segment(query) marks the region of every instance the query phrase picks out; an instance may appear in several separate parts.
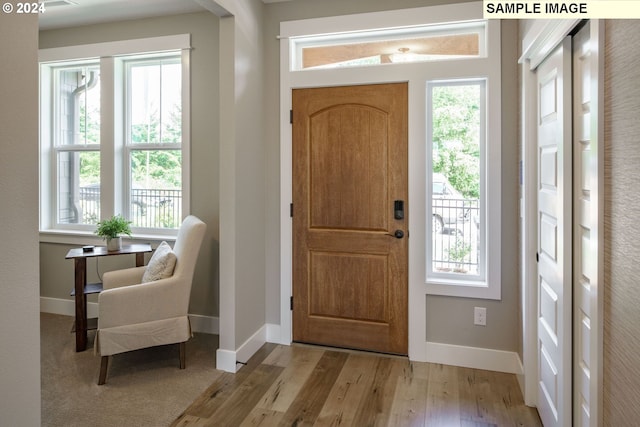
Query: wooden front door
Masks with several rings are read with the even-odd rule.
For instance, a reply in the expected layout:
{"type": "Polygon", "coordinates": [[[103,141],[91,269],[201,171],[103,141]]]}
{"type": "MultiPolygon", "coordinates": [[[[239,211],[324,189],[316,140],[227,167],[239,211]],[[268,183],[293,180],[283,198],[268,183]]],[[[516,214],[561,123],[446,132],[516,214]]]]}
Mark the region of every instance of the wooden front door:
{"type": "Polygon", "coordinates": [[[406,83],[359,86],[301,89],[293,90],[293,341],[400,354],[408,354],[408,323],[407,306],[408,284],[407,116],[408,100],[406,83]]]}

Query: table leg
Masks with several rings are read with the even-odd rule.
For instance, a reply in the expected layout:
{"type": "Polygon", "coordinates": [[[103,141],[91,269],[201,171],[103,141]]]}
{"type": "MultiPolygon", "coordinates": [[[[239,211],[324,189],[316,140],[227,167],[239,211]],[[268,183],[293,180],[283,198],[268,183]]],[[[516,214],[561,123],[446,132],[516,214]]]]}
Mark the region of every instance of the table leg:
{"type": "Polygon", "coordinates": [[[75,318],[76,326],[75,330],[76,338],[76,352],[85,351],[87,344],[87,312],[86,297],[84,290],[86,283],[86,258],[80,257],[82,258],[75,258],[75,318]]]}
{"type": "Polygon", "coordinates": [[[136,253],[136,267],[139,267],[144,266],[144,253],[136,253]]]}

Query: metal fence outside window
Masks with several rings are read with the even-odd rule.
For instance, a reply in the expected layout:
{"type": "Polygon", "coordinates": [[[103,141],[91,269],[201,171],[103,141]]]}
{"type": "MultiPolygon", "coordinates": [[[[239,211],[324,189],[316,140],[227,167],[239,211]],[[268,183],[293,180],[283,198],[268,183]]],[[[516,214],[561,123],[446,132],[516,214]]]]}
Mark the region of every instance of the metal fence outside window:
{"type": "Polygon", "coordinates": [[[446,272],[478,275],[480,237],[479,232],[479,200],[471,199],[433,198],[432,205],[433,224],[432,229],[432,266],[434,272],[446,272]]]}
{"type": "MultiPolygon", "coordinates": [[[[132,222],[132,227],[159,228],[177,228],[181,223],[182,190],[150,189],[132,189],[131,194],[131,205],[129,218],[132,222]]],[[[96,224],[100,217],[100,188],[96,186],[79,188],[79,206],[84,223],[96,224]]]]}

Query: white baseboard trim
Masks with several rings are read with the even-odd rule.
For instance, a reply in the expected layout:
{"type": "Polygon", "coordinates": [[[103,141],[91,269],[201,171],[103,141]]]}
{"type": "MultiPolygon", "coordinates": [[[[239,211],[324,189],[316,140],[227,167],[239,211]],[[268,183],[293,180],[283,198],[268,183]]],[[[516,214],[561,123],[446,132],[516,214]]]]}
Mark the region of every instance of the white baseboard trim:
{"type": "Polygon", "coordinates": [[[219,318],[217,317],[200,315],[192,314],[188,314],[193,332],[210,334],[219,335],[219,318]]]}
{"type": "Polygon", "coordinates": [[[513,352],[483,348],[462,346],[430,342],[427,342],[427,361],[431,363],[435,363],[501,372],[510,373],[518,375],[524,374],[517,352],[513,352]]]}
{"type": "Polygon", "coordinates": [[[266,342],[267,330],[267,326],[266,324],[261,327],[235,351],[218,349],[216,355],[216,368],[227,372],[236,373],[240,365],[247,362],[266,342]]]}
{"type": "Polygon", "coordinates": [[[265,344],[266,340],[266,333],[267,329],[266,324],[261,327],[247,340],[238,348],[237,352],[237,360],[240,362],[245,363],[265,344]]]}
{"type": "MultiPolygon", "coordinates": [[[[71,316],[75,316],[75,304],[74,300],[45,297],[40,297],[40,312],[71,316]]],[[[87,318],[93,318],[98,316],[98,303],[88,302],[87,305],[87,318]]]]}
{"type": "Polygon", "coordinates": [[[266,326],[266,342],[285,345],[291,345],[291,342],[286,342],[282,339],[281,330],[281,325],[277,324],[273,324],[267,323],[266,326]]]}
{"type": "MultiPolygon", "coordinates": [[[[40,297],[40,312],[71,316],[75,316],[75,304],[74,300],[68,299],[53,298],[47,297],[40,297]]],[[[219,334],[219,319],[218,317],[189,314],[189,318],[191,323],[192,331],[198,333],[219,334]]],[[[87,302],[87,317],[90,318],[98,317],[98,303],[87,302]]]]}
{"type": "Polygon", "coordinates": [[[216,369],[232,373],[237,373],[238,367],[236,356],[236,352],[228,350],[218,349],[216,352],[216,369]]]}

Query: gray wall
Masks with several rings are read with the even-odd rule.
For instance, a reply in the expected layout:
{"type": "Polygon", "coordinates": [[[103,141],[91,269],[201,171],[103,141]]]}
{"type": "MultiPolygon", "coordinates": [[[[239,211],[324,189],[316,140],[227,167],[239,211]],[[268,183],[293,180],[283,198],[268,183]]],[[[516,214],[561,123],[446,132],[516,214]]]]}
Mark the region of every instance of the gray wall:
{"type": "Polygon", "coordinates": [[[605,237],[604,330],[604,426],[637,425],[640,415],[640,304],[640,287],[637,282],[640,277],[640,264],[637,259],[640,254],[640,230],[637,224],[640,202],[638,187],[640,180],[640,121],[640,52],[636,47],[640,42],[640,23],[636,20],[606,21],[605,31],[605,237]]]}
{"type": "Polygon", "coordinates": [[[4,425],[39,426],[41,421],[39,313],[38,292],[38,226],[38,128],[37,37],[38,23],[37,16],[0,13],[0,50],[2,57],[0,65],[0,199],[3,203],[0,215],[3,227],[0,255],[0,387],[2,394],[0,401],[0,422],[4,425]]]}
{"type": "Polygon", "coordinates": [[[236,172],[235,176],[236,194],[236,278],[235,282],[236,302],[236,348],[252,336],[265,322],[265,261],[267,249],[265,239],[266,222],[265,215],[266,184],[265,159],[263,96],[265,85],[264,81],[263,34],[263,3],[259,0],[236,0],[236,70],[235,74],[236,88],[236,172]]]}
{"type": "MultiPolygon", "coordinates": [[[[518,190],[517,153],[517,23],[508,22],[503,25],[502,35],[503,47],[503,123],[502,136],[503,140],[502,163],[503,206],[502,213],[502,301],[480,300],[434,296],[428,296],[426,317],[427,341],[512,351],[518,351],[518,325],[517,306],[518,302],[517,199],[518,190]],[[487,307],[487,327],[473,327],[473,310],[475,306],[487,307]]],[[[265,18],[266,104],[265,108],[267,144],[267,248],[267,322],[279,324],[280,269],[279,246],[279,169],[279,43],[276,37],[279,33],[279,23],[283,21],[416,7],[459,2],[436,0],[399,0],[391,2],[384,0],[361,1],[357,0],[325,0],[321,2],[310,0],[297,0],[293,2],[267,4],[265,18]]]]}
{"type": "MultiPolygon", "coordinates": [[[[208,226],[196,269],[191,298],[190,313],[209,316],[218,316],[218,267],[219,239],[218,178],[219,158],[218,53],[218,17],[208,12],[197,13],[45,31],[40,32],[40,48],[46,48],[168,35],[190,33],[193,48],[191,58],[191,213],[201,218],[208,226]]],[[[62,299],[70,299],[69,292],[73,283],[73,261],[65,261],[64,257],[69,248],[79,245],[42,243],[40,249],[41,296],[62,299]]],[[[95,260],[88,261],[88,281],[97,281],[96,269],[102,272],[134,265],[133,257],[104,257],[96,267],[95,260]]],[[[95,297],[91,297],[89,301],[96,301],[95,297]]]]}
{"type": "Polygon", "coordinates": [[[219,4],[234,16],[221,18],[222,55],[220,59],[221,75],[221,114],[225,115],[221,123],[221,148],[220,189],[221,229],[220,320],[220,349],[234,352],[265,323],[265,267],[267,249],[265,241],[265,198],[266,188],[263,97],[264,90],[263,27],[263,3],[259,0],[218,0],[219,4]]]}

